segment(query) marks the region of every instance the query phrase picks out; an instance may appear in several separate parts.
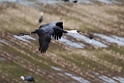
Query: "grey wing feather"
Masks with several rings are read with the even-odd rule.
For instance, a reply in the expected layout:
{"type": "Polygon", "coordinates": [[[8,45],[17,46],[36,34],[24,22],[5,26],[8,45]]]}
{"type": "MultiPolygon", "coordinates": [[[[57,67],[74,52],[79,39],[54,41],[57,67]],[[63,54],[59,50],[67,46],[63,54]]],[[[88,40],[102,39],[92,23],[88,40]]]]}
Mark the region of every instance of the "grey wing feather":
{"type": "MultiPolygon", "coordinates": [[[[55,29],[53,35],[52,33],[53,38],[57,40],[61,38],[63,34],[63,32],[60,32],[56,30],[55,29]]],[[[56,27],[61,28],[59,29],[63,30],[63,22],[56,22],[56,27]]]]}
{"type": "Polygon", "coordinates": [[[42,35],[44,36],[39,37],[39,42],[40,48],[39,46],[39,51],[41,51],[41,53],[45,53],[49,46],[49,44],[51,40],[51,35],[47,33],[47,34],[42,35]]]}

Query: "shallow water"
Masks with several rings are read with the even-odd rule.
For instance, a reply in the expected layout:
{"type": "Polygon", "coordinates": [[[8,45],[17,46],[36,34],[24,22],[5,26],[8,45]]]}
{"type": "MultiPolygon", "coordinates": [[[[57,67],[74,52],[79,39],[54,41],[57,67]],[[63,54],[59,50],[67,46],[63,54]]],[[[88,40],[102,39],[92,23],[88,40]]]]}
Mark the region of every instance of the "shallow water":
{"type": "Polygon", "coordinates": [[[0,61],[6,61],[6,59],[1,57],[0,56],[0,61]]]}
{"type": "Polygon", "coordinates": [[[70,77],[75,80],[81,83],[91,83],[91,82],[83,78],[70,73],[66,72],[62,69],[57,67],[52,66],[53,69],[57,71],[61,71],[60,72],[65,74],[65,75],[70,77]],[[63,70],[63,71],[62,72],[62,70],[63,70]]]}
{"type": "Polygon", "coordinates": [[[115,43],[119,45],[124,46],[124,42],[117,39],[121,39],[121,40],[123,39],[117,36],[115,36],[111,37],[103,34],[99,34],[95,33],[94,35],[100,37],[106,41],[110,43],[115,43]],[[114,37],[114,38],[113,39],[113,37],[114,37]]]}
{"type": "Polygon", "coordinates": [[[63,1],[59,0],[37,0],[40,2],[48,4],[54,4],[57,3],[55,4],[59,3],[63,3],[63,1]]]}
{"type": "Polygon", "coordinates": [[[120,41],[124,42],[124,37],[120,37],[115,35],[112,35],[110,36],[120,41]]]}
{"type": "Polygon", "coordinates": [[[112,4],[112,1],[106,0],[99,0],[97,1],[102,2],[108,4],[112,4]]]}
{"type": "MultiPolygon", "coordinates": [[[[106,48],[109,47],[109,46],[103,43],[102,43],[100,39],[94,40],[96,39],[92,39],[92,43],[91,43],[89,38],[81,34],[74,34],[68,33],[70,34],[66,34],[68,35],[75,39],[78,39],[75,41],[71,41],[70,38],[69,40],[67,36],[64,36],[60,39],[58,41],[63,43],[69,46],[70,47],[79,48],[83,48],[87,45],[83,44],[83,42],[81,44],[81,41],[83,41],[91,45],[94,46],[106,48]],[[79,41],[80,39],[80,43],[79,41]]],[[[112,43],[116,43],[117,45],[124,46],[124,37],[121,37],[114,35],[109,36],[102,34],[95,33],[94,36],[97,36],[105,40],[103,41],[105,42],[112,43]]],[[[28,35],[23,36],[19,36],[15,35],[13,36],[18,39],[26,42],[30,42],[30,40],[36,40],[36,39],[28,35]]],[[[0,42],[7,44],[9,44],[4,40],[0,40],[0,42]]]]}
{"type": "Polygon", "coordinates": [[[70,46],[71,47],[80,48],[84,48],[85,45],[81,43],[77,42],[75,42],[68,40],[64,35],[59,41],[64,43],[70,46]]]}
{"type": "MultiPolygon", "coordinates": [[[[99,78],[101,82],[102,83],[124,83],[124,78],[119,76],[114,76],[110,78],[111,77],[106,76],[96,72],[92,71],[92,73],[98,78],[95,78],[98,79],[99,78]]],[[[52,66],[53,69],[57,71],[61,71],[59,72],[63,73],[68,76],[75,80],[76,80],[81,83],[92,83],[90,81],[83,78],[70,73],[66,72],[62,69],[57,67],[52,66]]],[[[95,79],[94,79],[94,80],[95,80],[95,79]]]]}
{"type": "Polygon", "coordinates": [[[52,70],[53,69],[57,71],[62,71],[62,69],[52,66],[52,70]]]}
{"type": "Polygon", "coordinates": [[[81,34],[72,34],[68,33],[70,34],[66,34],[72,36],[74,38],[85,42],[94,46],[103,47],[108,47],[108,46],[99,41],[93,39],[92,42],[93,43],[90,43],[90,39],[87,37],[81,34]]]}
{"type": "Polygon", "coordinates": [[[106,76],[102,75],[98,77],[100,78],[100,79],[106,82],[103,83],[107,82],[108,83],[119,83],[114,80],[106,76]]]}
{"type": "Polygon", "coordinates": [[[78,3],[82,3],[89,4],[93,4],[92,0],[78,0],[78,3]]]}
{"type": "Polygon", "coordinates": [[[65,75],[69,76],[74,79],[81,83],[91,83],[91,82],[81,77],[79,77],[75,75],[65,72],[65,75]]]}
{"type": "Polygon", "coordinates": [[[28,40],[36,40],[36,39],[28,35],[20,36],[14,35],[14,37],[18,39],[26,42],[31,42],[28,40]]]}
{"type": "Polygon", "coordinates": [[[124,83],[124,78],[119,76],[116,76],[112,78],[118,81],[120,82],[118,83],[124,83]]]}
{"type": "MultiPolygon", "coordinates": [[[[32,1],[22,0],[0,0],[1,2],[5,1],[14,2],[18,2],[22,4],[28,5],[31,4],[35,4],[33,0],[33,3],[32,1]]],[[[64,3],[64,1],[60,0],[37,0],[37,2],[41,2],[47,4],[51,4],[64,3]]],[[[122,3],[116,0],[97,0],[97,1],[108,4],[122,4],[122,3]]],[[[78,3],[93,4],[93,0],[78,0],[78,3]]],[[[73,0],[70,0],[71,3],[73,0]]]]}
{"type": "Polygon", "coordinates": [[[4,1],[15,2],[19,0],[0,0],[0,1],[4,1]]]}
{"type": "Polygon", "coordinates": [[[3,44],[9,45],[9,44],[6,40],[2,39],[0,39],[0,42],[5,43],[3,44]]]}
{"type": "Polygon", "coordinates": [[[119,76],[115,76],[111,77],[111,78],[104,75],[102,75],[96,72],[93,73],[97,76],[97,77],[103,81],[103,83],[124,83],[124,78],[119,76]]]}
{"type": "Polygon", "coordinates": [[[97,1],[102,2],[108,4],[120,4],[122,3],[114,0],[99,0],[97,1]]]}

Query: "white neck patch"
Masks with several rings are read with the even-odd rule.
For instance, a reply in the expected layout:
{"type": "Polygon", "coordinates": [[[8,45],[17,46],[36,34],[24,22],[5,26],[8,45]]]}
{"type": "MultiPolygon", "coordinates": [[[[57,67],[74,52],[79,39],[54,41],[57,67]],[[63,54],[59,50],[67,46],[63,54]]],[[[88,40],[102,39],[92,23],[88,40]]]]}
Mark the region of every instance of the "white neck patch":
{"type": "Polygon", "coordinates": [[[24,76],[20,76],[20,77],[23,81],[25,79],[24,76]]]}

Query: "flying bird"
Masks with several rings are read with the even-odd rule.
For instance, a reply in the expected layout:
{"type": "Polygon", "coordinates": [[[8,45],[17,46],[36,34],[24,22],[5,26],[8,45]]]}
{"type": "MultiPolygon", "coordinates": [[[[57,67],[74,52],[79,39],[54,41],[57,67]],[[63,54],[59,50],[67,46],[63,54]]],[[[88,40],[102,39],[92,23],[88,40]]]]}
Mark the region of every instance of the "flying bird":
{"type": "Polygon", "coordinates": [[[41,23],[43,20],[43,12],[40,13],[39,23],[41,23]]]}
{"type": "Polygon", "coordinates": [[[25,81],[31,82],[35,82],[34,78],[30,76],[20,76],[21,79],[25,81]]]}
{"type": "Polygon", "coordinates": [[[54,38],[56,40],[61,39],[61,38],[64,32],[65,33],[79,33],[79,31],[77,30],[69,30],[71,31],[67,30],[64,30],[63,27],[63,22],[52,22],[50,23],[44,24],[42,25],[37,29],[30,33],[21,33],[17,36],[22,35],[20,36],[24,35],[37,34],[38,34],[39,38],[39,50],[41,53],[45,53],[49,46],[49,44],[52,38],[54,38]]]}

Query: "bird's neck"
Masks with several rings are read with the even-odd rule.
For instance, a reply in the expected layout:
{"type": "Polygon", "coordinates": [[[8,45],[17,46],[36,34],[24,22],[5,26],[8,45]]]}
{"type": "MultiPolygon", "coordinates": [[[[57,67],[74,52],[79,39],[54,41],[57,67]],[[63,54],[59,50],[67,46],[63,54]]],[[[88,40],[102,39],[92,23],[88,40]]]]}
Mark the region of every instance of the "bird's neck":
{"type": "Polygon", "coordinates": [[[66,30],[68,34],[69,33],[78,33],[77,30],[66,30]]]}

